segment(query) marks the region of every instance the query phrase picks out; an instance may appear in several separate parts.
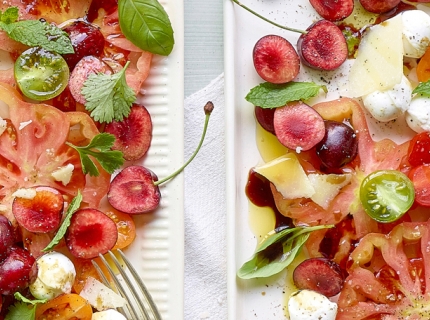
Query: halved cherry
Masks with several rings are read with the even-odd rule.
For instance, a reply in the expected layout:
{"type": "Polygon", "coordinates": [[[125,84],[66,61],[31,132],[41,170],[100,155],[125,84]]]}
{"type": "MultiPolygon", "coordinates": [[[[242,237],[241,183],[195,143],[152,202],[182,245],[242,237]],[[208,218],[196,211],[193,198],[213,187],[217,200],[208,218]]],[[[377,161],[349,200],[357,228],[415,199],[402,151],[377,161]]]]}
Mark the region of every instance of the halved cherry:
{"type": "Polygon", "coordinates": [[[330,259],[324,258],[311,258],[304,261],[295,268],[293,275],[294,284],[300,289],[307,289],[316,291],[328,297],[331,297],[339,293],[343,286],[343,282],[344,278],[340,266],[330,259]]]}
{"type": "Polygon", "coordinates": [[[325,126],[323,118],[311,107],[300,101],[290,102],[285,106],[277,108],[274,114],[274,127],[276,136],[280,142],[282,144],[288,148],[298,152],[302,151],[306,151],[312,148],[324,138],[325,132],[325,126]]]}
{"type": "Polygon", "coordinates": [[[400,0],[360,0],[361,5],[368,11],[374,13],[378,13],[378,14],[387,12],[395,8],[402,1],[400,0]]]}
{"type": "Polygon", "coordinates": [[[66,54],[62,56],[66,61],[71,71],[81,59],[86,56],[100,56],[103,52],[105,44],[105,40],[103,35],[99,28],[92,24],[80,20],[72,23],[63,28],[64,31],[68,33],[74,49],[74,54],[66,54]]]}
{"type": "Polygon", "coordinates": [[[258,40],[253,49],[253,61],[255,69],[261,78],[270,83],[285,83],[291,81],[298,75],[300,68],[300,59],[295,49],[287,39],[277,35],[266,35],[258,40]]]}
{"type": "Polygon", "coordinates": [[[20,189],[20,191],[15,193],[16,195],[12,204],[12,211],[19,224],[30,232],[41,233],[56,231],[60,224],[64,203],[62,194],[57,190],[53,188],[45,186],[39,186],[27,189],[20,189]]]}
{"type": "Polygon", "coordinates": [[[76,212],[72,217],[65,239],[68,248],[73,255],[78,258],[89,259],[97,257],[99,254],[103,254],[114,247],[118,236],[117,227],[114,221],[101,211],[91,208],[84,208],[76,212]]]}
{"type": "Polygon", "coordinates": [[[90,74],[99,73],[111,74],[112,70],[107,64],[97,57],[93,56],[86,56],[78,62],[73,70],[70,75],[69,82],[69,86],[70,92],[75,100],[81,104],[85,104],[86,100],[81,91],[84,83],[88,78],[90,74]]]}
{"type": "Polygon", "coordinates": [[[300,36],[297,45],[298,51],[303,63],[308,66],[317,69],[329,71],[334,70],[341,66],[348,56],[348,47],[345,37],[339,27],[331,21],[325,20],[320,20],[313,24],[307,29],[307,33],[300,36]]]}
{"type": "Polygon", "coordinates": [[[124,168],[112,181],[107,196],[107,198],[112,207],[122,212],[130,214],[140,214],[150,212],[154,210],[158,207],[161,198],[161,194],[158,186],[163,183],[171,179],[180,173],[196,156],[202,145],[206,132],[210,115],[214,107],[212,102],[207,102],[204,108],[205,114],[205,122],[202,136],[199,145],[189,160],[173,173],[166,177],[160,180],[152,171],[142,166],[135,165],[124,168]]]}
{"type": "Polygon", "coordinates": [[[112,149],[122,151],[125,159],[130,161],[137,160],[144,156],[149,149],[152,138],[152,123],[150,114],[144,106],[138,105],[133,105],[130,112],[129,116],[122,121],[113,121],[105,126],[105,132],[109,133],[114,135],[116,139],[112,149]]]}
{"type": "Polygon", "coordinates": [[[309,0],[310,3],[320,16],[330,21],[338,21],[350,16],[354,8],[354,0],[339,0],[335,1],[319,0],[309,0]]]}
{"type": "Polygon", "coordinates": [[[159,179],[154,172],[142,166],[136,166],[125,167],[112,181],[107,196],[109,203],[117,210],[130,214],[137,214],[146,213],[154,210],[158,207],[161,196],[158,186],[153,183],[159,179]]]}
{"type": "Polygon", "coordinates": [[[0,261],[2,261],[7,255],[9,251],[9,250],[15,242],[15,232],[10,221],[4,216],[0,214],[0,261]]]}

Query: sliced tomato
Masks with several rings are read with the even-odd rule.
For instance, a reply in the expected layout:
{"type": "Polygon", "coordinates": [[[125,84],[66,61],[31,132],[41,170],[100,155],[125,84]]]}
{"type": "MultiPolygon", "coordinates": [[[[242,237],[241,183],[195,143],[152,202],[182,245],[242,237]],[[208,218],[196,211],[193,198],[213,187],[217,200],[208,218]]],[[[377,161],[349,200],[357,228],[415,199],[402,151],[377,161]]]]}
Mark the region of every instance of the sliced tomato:
{"type": "MultiPolygon", "coordinates": [[[[71,258],[75,266],[76,271],[76,275],[75,280],[73,286],[73,292],[80,293],[85,285],[88,278],[91,277],[101,281],[101,280],[95,268],[92,263],[90,259],[82,259],[71,256],[71,258]]],[[[104,270],[104,264],[99,261],[97,261],[98,265],[104,270]]],[[[106,269],[105,275],[109,274],[106,269]]],[[[98,260],[100,258],[95,259],[98,260]]]]}
{"type": "Polygon", "coordinates": [[[430,49],[427,49],[425,53],[418,62],[417,69],[416,69],[418,81],[423,82],[427,82],[430,78],[430,49]]]}
{"type": "Polygon", "coordinates": [[[397,319],[426,319],[430,317],[430,312],[425,308],[421,308],[430,304],[430,282],[428,281],[430,273],[430,252],[428,248],[430,237],[430,221],[418,223],[406,222],[398,225],[387,235],[372,233],[363,237],[355,250],[351,254],[349,264],[348,275],[338,301],[339,311],[336,319],[368,319],[376,316],[397,319]],[[379,267],[373,263],[376,256],[385,264],[379,263],[379,267]]]}
{"type": "Polygon", "coordinates": [[[409,174],[409,178],[410,178],[414,186],[415,192],[415,201],[421,205],[428,207],[430,206],[430,165],[419,165],[411,170],[409,174]]]}
{"type": "Polygon", "coordinates": [[[46,320],[50,319],[67,320],[91,320],[92,316],[92,308],[88,301],[77,294],[63,294],[43,304],[38,304],[36,308],[36,320],[46,320]]]}
{"type": "Polygon", "coordinates": [[[411,141],[409,145],[408,152],[408,158],[407,156],[408,161],[411,166],[418,166],[424,164],[430,164],[430,132],[423,132],[416,135],[411,141]]]}
{"type": "Polygon", "coordinates": [[[117,227],[118,233],[118,238],[114,248],[112,249],[121,249],[126,247],[131,244],[134,240],[136,236],[136,229],[135,224],[133,219],[130,215],[121,212],[112,208],[111,210],[104,211],[106,215],[112,219],[115,223],[117,227]]]}
{"type": "Polygon", "coordinates": [[[2,2],[0,5],[0,10],[3,11],[9,7],[14,6],[19,8],[19,12],[20,20],[36,20],[42,17],[48,21],[58,24],[71,19],[75,19],[84,17],[88,11],[92,0],[15,0],[11,0],[6,3],[2,2]]]}
{"type": "MultiPolygon", "coordinates": [[[[100,170],[101,175],[97,177],[85,176],[82,171],[79,154],[73,149],[64,144],[68,141],[79,143],[88,143],[98,131],[94,123],[86,114],[78,112],[68,115],[55,108],[45,104],[34,104],[25,102],[15,89],[5,84],[0,83],[0,98],[7,106],[2,110],[3,117],[6,121],[7,128],[0,136],[0,196],[3,205],[11,206],[12,194],[18,188],[27,188],[40,185],[51,187],[58,190],[64,195],[70,198],[77,194],[78,189],[82,191],[84,197],[84,201],[93,206],[98,206],[100,200],[107,192],[110,176],[104,170],[100,170]],[[74,167],[70,183],[65,185],[54,179],[51,174],[55,170],[71,163],[74,167]]],[[[14,221],[11,210],[7,210],[9,220],[14,221]]]]}

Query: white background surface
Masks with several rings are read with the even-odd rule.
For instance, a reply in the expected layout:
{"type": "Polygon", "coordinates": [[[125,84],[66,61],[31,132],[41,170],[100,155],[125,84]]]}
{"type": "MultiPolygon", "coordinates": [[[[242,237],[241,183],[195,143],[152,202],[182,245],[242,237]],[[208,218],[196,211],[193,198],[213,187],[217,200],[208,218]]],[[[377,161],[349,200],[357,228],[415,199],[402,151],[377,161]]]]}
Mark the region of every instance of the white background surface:
{"type": "Polygon", "coordinates": [[[227,320],[226,270],[225,201],[224,113],[223,77],[218,77],[223,71],[223,0],[184,0],[185,35],[184,62],[184,94],[186,98],[184,114],[184,156],[187,160],[194,150],[199,140],[203,125],[203,106],[209,99],[214,103],[215,108],[210,120],[206,139],[201,151],[185,171],[185,239],[184,320],[227,320]]]}
{"type": "Polygon", "coordinates": [[[223,0],[184,0],[185,38],[185,98],[203,88],[219,75],[223,72],[223,0]]]}

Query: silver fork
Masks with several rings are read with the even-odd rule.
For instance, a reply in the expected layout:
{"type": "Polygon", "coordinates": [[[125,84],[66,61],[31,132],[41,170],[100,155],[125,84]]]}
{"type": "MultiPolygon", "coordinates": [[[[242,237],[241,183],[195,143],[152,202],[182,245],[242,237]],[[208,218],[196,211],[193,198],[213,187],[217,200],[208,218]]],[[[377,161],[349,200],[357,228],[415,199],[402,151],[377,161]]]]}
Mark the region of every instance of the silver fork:
{"type": "Polygon", "coordinates": [[[118,310],[127,318],[133,320],[162,320],[161,316],[156,306],[152,297],[141,279],[132,265],[121,250],[116,250],[125,264],[126,268],[122,266],[120,262],[112,251],[108,251],[108,255],[110,259],[115,265],[118,270],[119,274],[114,272],[106,258],[100,254],[99,256],[102,262],[112,279],[112,283],[108,281],[106,276],[95,260],[91,260],[98,273],[103,283],[123,297],[126,301],[126,309],[122,308],[118,310]]]}

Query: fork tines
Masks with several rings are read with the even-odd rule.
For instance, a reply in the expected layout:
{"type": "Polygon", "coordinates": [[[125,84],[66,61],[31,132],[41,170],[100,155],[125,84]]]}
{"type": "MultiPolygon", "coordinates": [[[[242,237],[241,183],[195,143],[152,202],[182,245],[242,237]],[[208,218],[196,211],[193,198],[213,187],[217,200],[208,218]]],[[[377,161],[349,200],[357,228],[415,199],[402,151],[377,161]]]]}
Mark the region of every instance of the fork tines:
{"type": "Polygon", "coordinates": [[[104,255],[99,255],[101,261],[112,279],[112,282],[110,282],[100,267],[94,259],[92,262],[104,284],[122,296],[127,301],[126,306],[126,310],[122,309],[118,310],[127,318],[133,320],[162,320],[161,316],[149,292],[135,269],[131,264],[122,251],[118,249],[117,251],[125,266],[125,268],[112,251],[108,251],[108,257],[114,264],[118,270],[119,274],[114,271],[104,255]]]}

